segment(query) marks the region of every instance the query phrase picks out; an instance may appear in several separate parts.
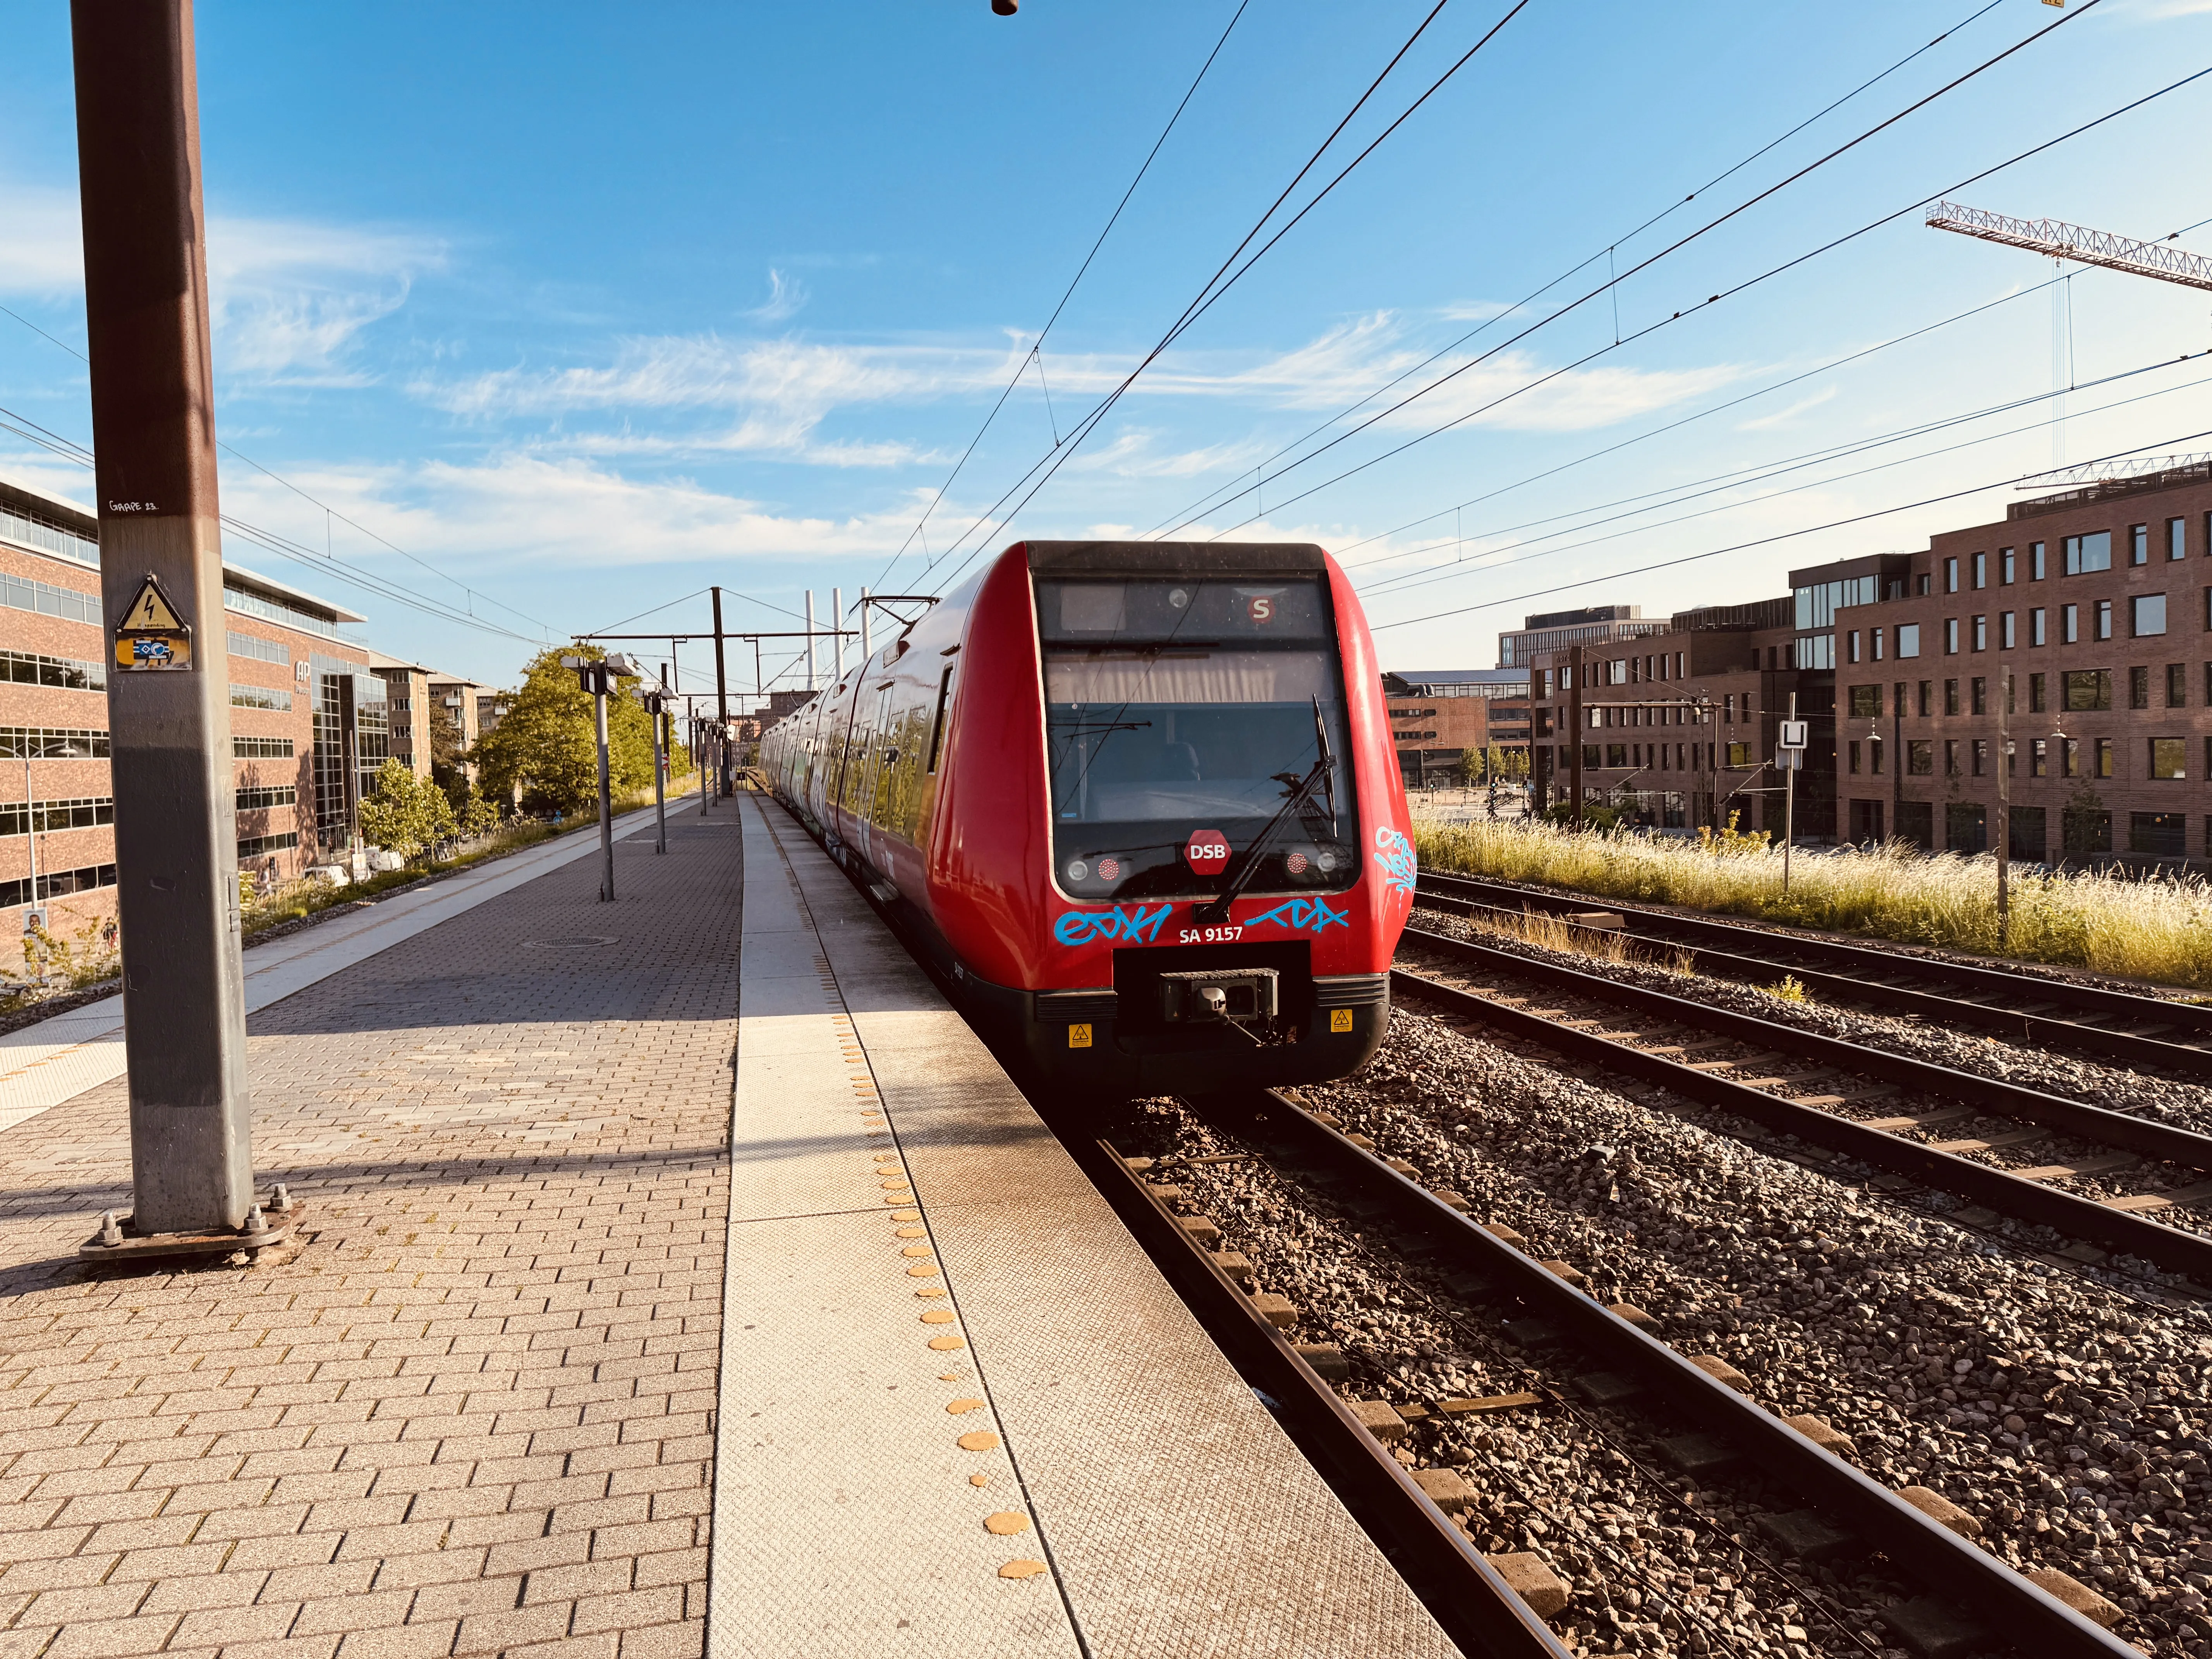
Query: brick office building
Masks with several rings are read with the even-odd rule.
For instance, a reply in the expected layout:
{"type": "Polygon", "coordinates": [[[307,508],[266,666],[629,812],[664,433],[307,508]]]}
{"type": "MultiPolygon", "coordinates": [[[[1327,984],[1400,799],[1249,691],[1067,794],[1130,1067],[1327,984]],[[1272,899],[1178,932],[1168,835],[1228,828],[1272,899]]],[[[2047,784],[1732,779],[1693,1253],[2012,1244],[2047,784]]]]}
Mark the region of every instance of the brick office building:
{"type": "Polygon", "coordinates": [[[1585,802],[1622,807],[1644,824],[1678,830],[1729,823],[1779,831],[1784,817],[1784,781],[1771,766],[1778,726],[1795,696],[1799,715],[1811,725],[1816,743],[1796,782],[1797,832],[1813,839],[1834,834],[1834,775],[1832,738],[1833,673],[1814,665],[1820,653],[1804,649],[1796,617],[1833,578],[1824,566],[1792,574],[1792,596],[1675,613],[1662,632],[1581,648],[1582,696],[1575,696],[1574,649],[1540,653],[1534,666],[1534,775],[1539,810],[1569,799],[1573,771],[1572,710],[1582,708],[1582,780],[1585,802]]]}
{"type": "MultiPolygon", "coordinates": [[[[81,507],[35,489],[0,481],[0,905],[18,914],[33,902],[46,903],[57,933],[113,915],[115,872],[106,686],[110,646],[101,598],[96,519],[81,507]]],[[[222,641],[231,706],[240,866],[264,875],[287,877],[346,848],[364,769],[371,777],[386,747],[384,684],[369,672],[367,649],[343,631],[361,616],[286,585],[227,563],[222,641]]]]}
{"type": "MultiPolygon", "coordinates": [[[[1654,823],[1711,824],[1739,810],[1745,826],[1779,830],[1773,727],[1794,690],[1813,741],[1798,789],[1798,831],[1809,839],[1902,837],[1930,850],[1988,851],[2000,823],[1996,769],[2005,741],[2011,856],[2045,863],[2212,858],[2212,465],[2198,464],[2136,478],[2109,480],[2010,504],[2003,520],[1936,535],[1923,551],[1875,554],[1792,572],[1790,598],[1678,615],[1664,634],[1585,650],[1584,799],[1622,799],[1654,823]],[[2008,710],[1998,708],[2008,673],[2014,686],[2008,710]]],[[[1537,659],[1537,777],[1546,801],[1567,795],[1570,652],[1537,659]]]]}
{"type": "Polygon", "coordinates": [[[1433,781],[1460,782],[1465,776],[1467,758],[1494,748],[1527,750],[1530,731],[1529,676],[1524,670],[1499,669],[1384,674],[1386,703],[1401,773],[1410,787],[1433,781]]]}
{"type": "Polygon", "coordinates": [[[1843,790],[1856,834],[1900,833],[1930,848],[1984,851],[1999,829],[2000,701],[2008,673],[2014,691],[2004,724],[2011,854],[2021,860],[2094,861],[2112,854],[2160,859],[2212,857],[2212,467],[2198,465],[2133,479],[2110,480],[2010,505],[2004,520],[1937,535],[1864,602],[1836,613],[1838,674],[1844,702],[1843,790]]]}

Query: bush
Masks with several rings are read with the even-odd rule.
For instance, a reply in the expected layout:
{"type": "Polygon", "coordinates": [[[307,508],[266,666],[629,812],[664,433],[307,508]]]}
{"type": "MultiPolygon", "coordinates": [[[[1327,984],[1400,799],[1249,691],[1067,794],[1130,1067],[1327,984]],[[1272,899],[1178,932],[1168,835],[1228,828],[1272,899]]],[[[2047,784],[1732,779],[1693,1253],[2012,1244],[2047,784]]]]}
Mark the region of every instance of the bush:
{"type": "Polygon", "coordinates": [[[444,791],[428,780],[418,778],[406,764],[395,758],[386,760],[378,773],[374,793],[360,803],[357,823],[363,840],[411,860],[438,843],[455,838],[459,827],[452,805],[444,791]]]}

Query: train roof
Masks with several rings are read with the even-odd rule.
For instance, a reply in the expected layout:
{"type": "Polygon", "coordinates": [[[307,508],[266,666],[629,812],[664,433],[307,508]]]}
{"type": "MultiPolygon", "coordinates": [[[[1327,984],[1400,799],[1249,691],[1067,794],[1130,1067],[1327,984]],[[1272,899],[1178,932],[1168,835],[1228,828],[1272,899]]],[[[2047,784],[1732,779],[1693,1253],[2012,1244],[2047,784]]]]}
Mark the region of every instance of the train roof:
{"type": "Polygon", "coordinates": [[[1327,555],[1317,544],[1239,542],[1031,541],[1023,544],[1031,572],[1060,574],[1092,572],[1137,574],[1318,574],[1327,568],[1327,555]]]}

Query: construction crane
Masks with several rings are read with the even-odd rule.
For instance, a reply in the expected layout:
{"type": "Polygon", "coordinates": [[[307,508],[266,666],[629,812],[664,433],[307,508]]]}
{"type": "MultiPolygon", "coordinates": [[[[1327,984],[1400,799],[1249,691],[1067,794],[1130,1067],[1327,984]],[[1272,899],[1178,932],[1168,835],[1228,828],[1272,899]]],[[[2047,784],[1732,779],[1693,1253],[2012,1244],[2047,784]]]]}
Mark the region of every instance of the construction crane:
{"type": "Polygon", "coordinates": [[[1927,225],[2040,253],[2212,291],[2212,259],[2168,246],[2179,233],[2157,242],[2141,241],[2047,218],[2027,221],[1947,201],[1940,203],[1929,213],[1927,225]]]}

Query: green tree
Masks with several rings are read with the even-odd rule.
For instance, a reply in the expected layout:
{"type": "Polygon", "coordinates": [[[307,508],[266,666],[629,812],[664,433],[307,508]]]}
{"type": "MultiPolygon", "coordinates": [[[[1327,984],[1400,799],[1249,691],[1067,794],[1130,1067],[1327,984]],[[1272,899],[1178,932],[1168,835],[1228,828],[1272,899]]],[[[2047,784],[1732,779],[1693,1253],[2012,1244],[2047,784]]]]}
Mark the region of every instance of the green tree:
{"type": "Polygon", "coordinates": [[[360,803],[357,824],[363,839],[411,860],[438,842],[452,839],[459,831],[453,810],[444,792],[431,781],[418,778],[403,761],[388,758],[378,772],[375,792],[360,803]]]}
{"type": "MultiPolygon", "coordinates": [[[[581,688],[574,671],[560,665],[563,653],[597,660],[605,653],[595,647],[550,647],[527,665],[523,686],[497,726],[480,738],[473,752],[487,795],[508,799],[520,788],[526,810],[555,810],[571,815],[592,810],[597,799],[597,768],[592,700],[581,688]]],[[[649,787],[653,782],[651,720],[635,696],[636,681],[625,679],[608,702],[611,785],[617,794],[649,787]]]]}

